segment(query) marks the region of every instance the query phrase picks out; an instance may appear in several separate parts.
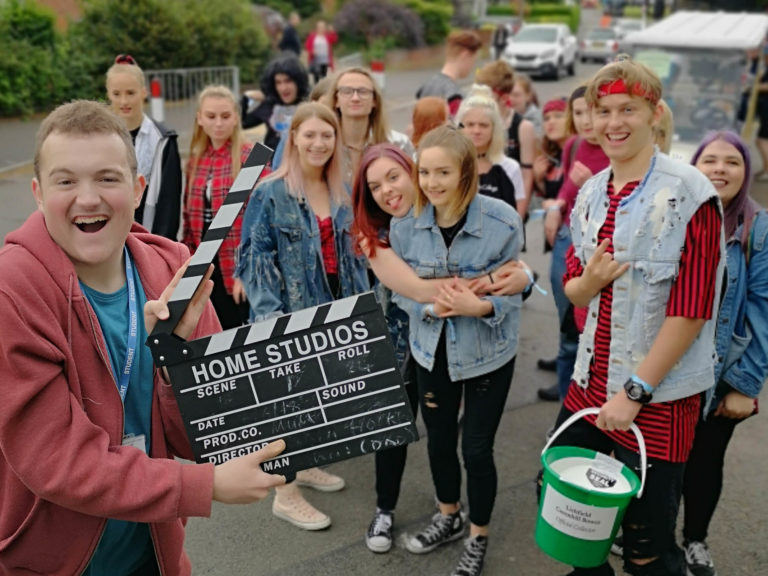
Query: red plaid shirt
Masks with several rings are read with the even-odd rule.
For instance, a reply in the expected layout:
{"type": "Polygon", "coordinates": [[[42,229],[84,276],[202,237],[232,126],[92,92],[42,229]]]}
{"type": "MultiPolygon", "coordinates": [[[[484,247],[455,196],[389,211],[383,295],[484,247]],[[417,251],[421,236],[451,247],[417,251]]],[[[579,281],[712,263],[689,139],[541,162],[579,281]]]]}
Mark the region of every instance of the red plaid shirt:
{"type": "MultiPolygon", "coordinates": [[[[193,254],[201,241],[204,227],[205,195],[209,173],[211,178],[211,206],[214,216],[219,209],[235,177],[232,173],[231,141],[216,151],[210,144],[195,166],[195,174],[187,178],[183,216],[184,226],[184,243],[193,254]]],[[[218,251],[217,256],[227,292],[231,295],[233,288],[236,263],[236,251],[240,241],[244,206],[218,251]]],[[[252,148],[252,144],[244,144],[241,149],[241,162],[245,162],[252,148]]],[[[186,171],[189,175],[191,168],[191,159],[186,171]]]]}

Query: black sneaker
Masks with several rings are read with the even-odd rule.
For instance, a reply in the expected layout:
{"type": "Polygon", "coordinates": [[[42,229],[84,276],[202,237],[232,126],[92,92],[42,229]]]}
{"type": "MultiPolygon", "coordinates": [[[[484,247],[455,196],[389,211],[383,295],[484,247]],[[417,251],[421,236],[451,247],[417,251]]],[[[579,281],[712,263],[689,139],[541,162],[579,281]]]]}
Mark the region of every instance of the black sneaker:
{"type": "Polygon", "coordinates": [[[488,541],[487,536],[479,536],[467,538],[464,543],[465,548],[456,567],[452,573],[452,576],[477,576],[481,574],[487,549],[488,541]]]}
{"type": "Polygon", "coordinates": [[[693,576],[716,576],[716,572],[712,558],[707,545],[704,541],[685,541],[684,545],[686,562],[689,573],[693,576]]]}
{"type": "Polygon", "coordinates": [[[389,551],[392,546],[392,528],[394,517],[393,513],[377,508],[376,512],[369,526],[366,536],[366,544],[369,549],[376,553],[384,553],[389,551]]]}
{"type": "Polygon", "coordinates": [[[555,372],[557,371],[557,358],[545,359],[542,358],[537,360],[537,368],[544,371],[555,372]]]}
{"type": "Polygon", "coordinates": [[[444,515],[439,512],[432,517],[432,521],[428,526],[418,533],[408,536],[405,541],[406,549],[410,552],[416,554],[424,554],[432,551],[440,545],[460,539],[464,535],[465,522],[460,510],[450,515],[444,515]]]}
{"type": "Polygon", "coordinates": [[[557,383],[553,385],[545,388],[539,388],[537,392],[539,399],[546,401],[560,401],[559,387],[557,383]]]}

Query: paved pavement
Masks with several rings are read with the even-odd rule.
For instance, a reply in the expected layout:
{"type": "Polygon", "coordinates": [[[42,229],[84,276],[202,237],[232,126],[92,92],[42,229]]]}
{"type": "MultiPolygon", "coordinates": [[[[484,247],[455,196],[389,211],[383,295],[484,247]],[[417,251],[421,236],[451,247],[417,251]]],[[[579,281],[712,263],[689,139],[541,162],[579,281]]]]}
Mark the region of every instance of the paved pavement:
{"type": "MultiPolygon", "coordinates": [[[[331,529],[317,533],[303,532],[271,516],[271,496],[261,503],[248,506],[215,505],[210,519],[190,519],[186,545],[197,574],[224,575],[337,575],[374,574],[384,576],[418,573],[425,576],[450,572],[462,548],[457,542],[426,556],[411,556],[399,542],[389,554],[375,555],[364,546],[364,534],[375,506],[373,462],[369,456],[332,465],[332,470],[345,478],[348,486],[338,494],[306,492],[310,500],[333,517],[331,529]]],[[[545,433],[556,415],[557,405],[536,400],[536,389],[554,384],[554,375],[536,370],[536,358],[553,356],[557,343],[556,315],[551,297],[535,293],[525,304],[522,319],[519,355],[512,387],[497,437],[496,450],[499,484],[486,570],[487,575],[557,576],[569,569],[546,557],[537,547],[533,538],[536,515],[533,482],[545,433]]],[[[768,551],[764,544],[768,506],[764,493],[768,454],[768,419],[763,414],[737,427],[726,461],[725,489],[708,539],[721,576],[768,575],[768,551]]],[[[31,155],[39,119],[0,122],[0,238],[20,224],[35,207],[28,183],[32,172],[25,164],[31,155]]],[[[396,538],[423,525],[433,513],[433,491],[426,456],[425,440],[411,446],[396,517],[396,538]]],[[[405,130],[415,90],[433,70],[388,73],[386,96],[393,128],[405,130]]],[[[543,255],[541,222],[531,222],[528,227],[529,249],[524,258],[542,274],[545,287],[549,259],[543,255]]],[[[582,65],[577,78],[537,84],[542,99],[568,94],[580,79],[589,76],[597,66],[582,65]]],[[[768,205],[768,186],[758,186],[757,196],[763,205],[768,205]]],[[[188,136],[181,123],[182,148],[188,136]]]]}

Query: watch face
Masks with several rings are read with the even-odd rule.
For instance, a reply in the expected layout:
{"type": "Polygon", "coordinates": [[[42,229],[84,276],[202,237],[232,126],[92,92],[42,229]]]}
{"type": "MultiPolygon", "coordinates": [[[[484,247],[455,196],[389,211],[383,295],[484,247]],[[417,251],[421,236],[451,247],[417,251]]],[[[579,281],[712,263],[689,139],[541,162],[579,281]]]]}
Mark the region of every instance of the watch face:
{"type": "Polygon", "coordinates": [[[642,387],[638,384],[633,382],[626,387],[627,395],[631,400],[640,400],[642,396],[643,392],[642,387]]]}
{"type": "Polygon", "coordinates": [[[651,395],[646,393],[642,386],[638,383],[630,379],[625,383],[624,388],[626,392],[627,397],[631,400],[645,403],[651,400],[651,395]]]}

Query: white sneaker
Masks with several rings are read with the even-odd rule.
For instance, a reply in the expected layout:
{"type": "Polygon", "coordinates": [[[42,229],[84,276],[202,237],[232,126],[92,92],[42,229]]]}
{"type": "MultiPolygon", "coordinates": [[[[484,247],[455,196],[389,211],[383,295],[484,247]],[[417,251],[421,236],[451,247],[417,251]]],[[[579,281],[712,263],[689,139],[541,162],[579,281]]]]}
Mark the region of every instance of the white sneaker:
{"type": "Polygon", "coordinates": [[[272,509],[273,515],[290,523],[302,529],[311,531],[324,529],[330,526],[331,518],[315,508],[305,499],[300,489],[294,482],[283,486],[276,487],[272,509]]]}

